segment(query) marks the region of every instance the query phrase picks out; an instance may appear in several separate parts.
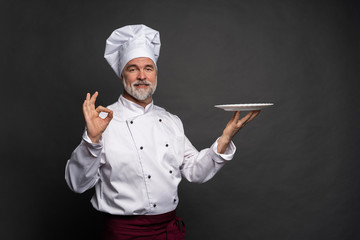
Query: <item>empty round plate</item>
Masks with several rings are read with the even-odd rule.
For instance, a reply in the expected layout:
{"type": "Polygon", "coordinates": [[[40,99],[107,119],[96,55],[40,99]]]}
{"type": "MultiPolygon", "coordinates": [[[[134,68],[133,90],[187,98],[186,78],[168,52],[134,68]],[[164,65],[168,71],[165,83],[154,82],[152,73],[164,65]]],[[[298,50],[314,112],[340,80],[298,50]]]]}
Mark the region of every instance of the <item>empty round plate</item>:
{"type": "Polygon", "coordinates": [[[215,107],[223,109],[226,111],[249,111],[260,110],[266,107],[274,105],[273,103],[252,103],[248,104],[229,104],[219,105],[215,105],[215,107]]]}

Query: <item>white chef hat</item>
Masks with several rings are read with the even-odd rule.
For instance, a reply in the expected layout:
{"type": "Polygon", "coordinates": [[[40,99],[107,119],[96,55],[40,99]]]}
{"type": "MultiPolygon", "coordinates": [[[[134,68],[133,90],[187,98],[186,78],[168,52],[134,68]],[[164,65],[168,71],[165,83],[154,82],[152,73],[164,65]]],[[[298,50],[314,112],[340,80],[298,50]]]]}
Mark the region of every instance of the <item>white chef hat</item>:
{"type": "Polygon", "coordinates": [[[121,75],[121,73],[126,64],[131,60],[135,58],[142,57],[146,57],[151,58],[155,65],[159,56],[160,50],[160,36],[159,32],[148,27],[142,24],[138,25],[130,25],[114,30],[108,39],[107,38],[104,56],[105,58],[119,78],[121,75]]]}

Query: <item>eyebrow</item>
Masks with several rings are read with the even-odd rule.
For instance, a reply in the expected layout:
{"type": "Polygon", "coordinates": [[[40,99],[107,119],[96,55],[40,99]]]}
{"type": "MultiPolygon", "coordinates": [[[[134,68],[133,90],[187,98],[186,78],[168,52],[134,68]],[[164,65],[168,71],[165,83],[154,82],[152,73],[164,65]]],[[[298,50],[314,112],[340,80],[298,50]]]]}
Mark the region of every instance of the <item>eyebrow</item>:
{"type": "Polygon", "coordinates": [[[126,67],[127,70],[133,67],[137,67],[137,65],[133,64],[126,67]]]}
{"type": "MultiPolygon", "coordinates": [[[[138,65],[134,64],[127,66],[126,70],[127,68],[127,70],[133,67],[139,68],[138,65]]],[[[153,64],[149,64],[145,65],[145,69],[147,67],[149,67],[154,69],[155,68],[153,64]]]]}

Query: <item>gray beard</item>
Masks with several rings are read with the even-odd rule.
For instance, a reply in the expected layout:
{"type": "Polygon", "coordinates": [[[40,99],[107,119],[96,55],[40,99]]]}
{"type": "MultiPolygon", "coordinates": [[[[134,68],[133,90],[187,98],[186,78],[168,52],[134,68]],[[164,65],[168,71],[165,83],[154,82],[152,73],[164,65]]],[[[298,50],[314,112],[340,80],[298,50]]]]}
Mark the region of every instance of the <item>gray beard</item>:
{"type": "MultiPolygon", "coordinates": [[[[153,95],[156,89],[156,85],[158,84],[152,85],[152,83],[151,82],[144,80],[145,81],[139,80],[137,81],[132,83],[131,85],[127,85],[126,82],[125,78],[123,76],[123,85],[126,92],[130,95],[136,99],[140,101],[143,101],[147,99],[153,95]],[[150,87],[146,90],[147,89],[135,89],[135,85],[137,84],[148,84],[149,86],[150,87]]],[[[157,80],[156,78],[156,82],[157,84],[157,80]]]]}

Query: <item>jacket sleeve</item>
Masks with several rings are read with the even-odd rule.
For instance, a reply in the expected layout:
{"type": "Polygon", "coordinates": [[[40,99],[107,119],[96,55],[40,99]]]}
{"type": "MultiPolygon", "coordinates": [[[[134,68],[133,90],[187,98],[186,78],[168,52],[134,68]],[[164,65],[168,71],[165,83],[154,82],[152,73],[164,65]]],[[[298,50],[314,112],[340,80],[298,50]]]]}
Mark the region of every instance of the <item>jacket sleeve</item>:
{"type": "Polygon", "coordinates": [[[204,149],[199,152],[190,142],[186,136],[185,139],[185,147],[183,164],[180,168],[183,177],[185,177],[189,182],[203,183],[209,180],[223,167],[226,162],[231,160],[235,154],[236,148],[232,141],[227,148],[224,154],[219,154],[217,151],[217,139],[215,142],[210,148],[204,149]]]}
{"type": "Polygon", "coordinates": [[[84,192],[92,187],[96,184],[100,177],[99,170],[102,164],[102,159],[103,146],[102,139],[100,139],[100,143],[96,144],[92,143],[87,134],[86,129],[81,142],[78,146],[72,153],[70,158],[67,162],[65,170],[65,179],[70,189],[75,192],[80,193],[84,192]]]}

